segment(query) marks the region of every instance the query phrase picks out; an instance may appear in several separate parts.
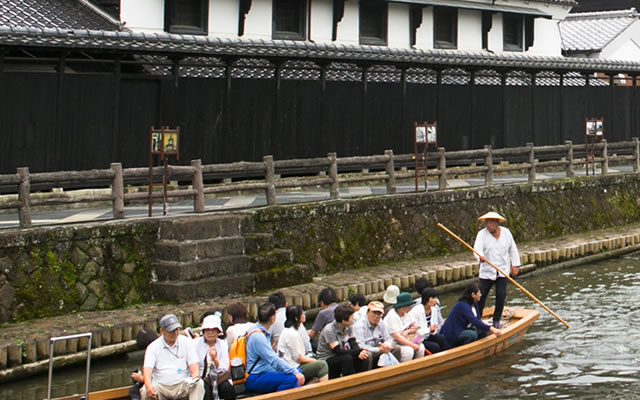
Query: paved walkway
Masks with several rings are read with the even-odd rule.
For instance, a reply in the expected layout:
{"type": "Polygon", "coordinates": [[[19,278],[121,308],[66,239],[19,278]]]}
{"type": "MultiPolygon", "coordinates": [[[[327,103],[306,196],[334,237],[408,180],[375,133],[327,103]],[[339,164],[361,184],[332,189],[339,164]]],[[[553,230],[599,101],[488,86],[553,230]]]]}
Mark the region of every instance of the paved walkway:
{"type": "MultiPolygon", "coordinates": [[[[36,209],[32,210],[32,222],[34,226],[51,225],[108,220],[112,218],[112,207],[103,205],[94,207],[79,205],[79,208],[41,211],[36,209]]],[[[243,209],[251,207],[266,206],[266,198],[264,192],[257,192],[250,194],[228,195],[221,197],[207,197],[205,206],[207,211],[243,209]]],[[[288,204],[329,200],[329,190],[311,190],[301,189],[295,190],[281,191],[277,193],[277,204],[288,204]]],[[[339,192],[341,198],[353,198],[386,194],[386,186],[382,185],[342,187],[339,192]]],[[[466,187],[480,187],[484,185],[484,178],[479,176],[470,178],[458,179],[451,175],[448,181],[448,189],[456,189],[466,187]]],[[[182,200],[177,202],[172,202],[167,205],[168,215],[174,216],[193,212],[193,200],[182,200]]],[[[493,184],[498,185],[524,183],[528,181],[528,176],[524,174],[511,174],[507,175],[494,175],[493,184]]],[[[148,215],[148,207],[145,203],[125,206],[125,217],[130,218],[140,218],[148,215]]],[[[0,215],[0,229],[19,227],[17,211],[0,215]]],[[[562,172],[549,172],[536,174],[536,181],[565,178],[566,174],[562,172]]],[[[415,191],[415,182],[404,183],[397,183],[397,193],[410,193],[415,191]]],[[[618,166],[609,169],[609,174],[632,172],[631,166],[618,166]]],[[[162,204],[153,206],[153,216],[162,216],[163,212],[162,204]]],[[[428,191],[434,191],[438,189],[438,183],[434,181],[428,181],[428,191]]],[[[585,176],[585,170],[575,170],[575,176],[585,176]]],[[[424,191],[424,185],[422,181],[418,189],[424,191]]],[[[602,171],[596,170],[596,175],[600,175],[602,171]]]]}

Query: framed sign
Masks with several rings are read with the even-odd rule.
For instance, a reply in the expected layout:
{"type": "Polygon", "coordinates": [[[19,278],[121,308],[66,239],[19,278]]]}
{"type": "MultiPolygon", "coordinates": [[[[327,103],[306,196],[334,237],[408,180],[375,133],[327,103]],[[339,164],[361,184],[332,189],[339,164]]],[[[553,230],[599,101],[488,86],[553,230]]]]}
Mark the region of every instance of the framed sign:
{"type": "Polygon", "coordinates": [[[415,128],[415,139],[416,143],[426,143],[427,141],[427,136],[426,132],[427,130],[426,126],[421,125],[417,125],[415,128]]]}
{"type": "Polygon", "coordinates": [[[432,144],[437,146],[437,129],[435,121],[433,124],[427,124],[427,142],[428,144],[432,144]]]}
{"type": "Polygon", "coordinates": [[[159,155],[163,160],[165,155],[172,155],[179,158],[179,144],[180,130],[178,126],[176,129],[170,129],[167,127],[163,127],[160,129],[150,128],[150,151],[151,155],[159,155]]]}
{"type": "Polygon", "coordinates": [[[600,139],[604,137],[603,123],[603,119],[585,119],[585,134],[588,136],[595,137],[596,139],[600,139]]]}

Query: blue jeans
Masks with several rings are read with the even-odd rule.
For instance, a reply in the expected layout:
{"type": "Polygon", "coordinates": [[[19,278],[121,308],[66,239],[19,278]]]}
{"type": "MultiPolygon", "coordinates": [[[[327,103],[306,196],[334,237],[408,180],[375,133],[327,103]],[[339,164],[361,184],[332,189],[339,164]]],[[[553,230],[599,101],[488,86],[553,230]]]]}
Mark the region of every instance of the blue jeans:
{"type": "Polygon", "coordinates": [[[246,380],[245,387],[249,391],[261,393],[269,393],[299,387],[297,379],[294,374],[287,374],[283,372],[267,372],[260,374],[250,374],[246,380]]]}
{"type": "Polygon", "coordinates": [[[478,339],[478,333],[476,330],[470,329],[465,329],[457,336],[456,341],[456,346],[459,346],[467,344],[472,342],[478,339]]]}

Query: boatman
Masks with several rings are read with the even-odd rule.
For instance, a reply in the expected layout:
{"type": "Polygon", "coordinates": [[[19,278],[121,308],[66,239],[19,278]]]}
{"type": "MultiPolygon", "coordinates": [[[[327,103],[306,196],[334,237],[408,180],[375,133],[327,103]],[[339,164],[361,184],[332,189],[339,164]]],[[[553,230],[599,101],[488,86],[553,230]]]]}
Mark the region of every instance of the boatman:
{"type": "Polygon", "coordinates": [[[521,264],[517,247],[511,233],[507,228],[499,225],[506,219],[497,213],[492,211],[481,216],[477,220],[484,222],[485,227],[478,232],[473,248],[477,252],[476,257],[480,263],[479,276],[481,291],[481,298],[478,304],[481,315],[477,316],[481,318],[484,305],[493,284],[495,283],[496,291],[495,307],[493,317],[493,327],[501,329],[500,322],[506,297],[507,276],[516,277],[518,273],[518,268],[521,264]],[[499,272],[486,262],[491,263],[501,271],[499,272]]]}
{"type": "Polygon", "coordinates": [[[177,318],[174,314],[168,314],[161,319],[159,324],[161,336],[151,343],[146,349],[143,367],[144,386],[141,390],[141,400],[154,399],[177,399],[202,400],[205,392],[202,380],[200,379],[198,357],[194,346],[188,337],[180,334],[181,325],[177,318]]]}

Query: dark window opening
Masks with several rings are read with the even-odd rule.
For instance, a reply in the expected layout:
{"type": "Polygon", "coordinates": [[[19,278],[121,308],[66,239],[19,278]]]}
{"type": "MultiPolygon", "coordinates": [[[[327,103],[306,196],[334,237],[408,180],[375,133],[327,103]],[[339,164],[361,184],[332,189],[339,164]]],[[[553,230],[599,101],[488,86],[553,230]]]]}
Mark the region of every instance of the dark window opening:
{"type": "Polygon", "coordinates": [[[165,5],[165,31],[172,33],[191,34],[207,34],[208,29],[207,25],[208,15],[208,0],[166,0],[165,5]]]}
{"type": "Polygon", "coordinates": [[[503,28],[504,50],[507,51],[523,51],[523,18],[521,15],[513,14],[503,14],[503,28]]]}
{"type": "Polygon", "coordinates": [[[359,10],[359,25],[360,43],[368,45],[387,45],[387,28],[388,10],[387,3],[379,1],[368,3],[360,1],[359,10]]]}
{"type": "Polygon", "coordinates": [[[273,39],[305,40],[306,18],[306,11],[307,5],[305,0],[275,0],[273,4],[273,39]]]}
{"type": "Polygon", "coordinates": [[[434,47],[444,49],[457,49],[457,9],[448,7],[434,7],[434,47]]]}

